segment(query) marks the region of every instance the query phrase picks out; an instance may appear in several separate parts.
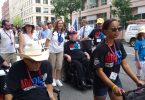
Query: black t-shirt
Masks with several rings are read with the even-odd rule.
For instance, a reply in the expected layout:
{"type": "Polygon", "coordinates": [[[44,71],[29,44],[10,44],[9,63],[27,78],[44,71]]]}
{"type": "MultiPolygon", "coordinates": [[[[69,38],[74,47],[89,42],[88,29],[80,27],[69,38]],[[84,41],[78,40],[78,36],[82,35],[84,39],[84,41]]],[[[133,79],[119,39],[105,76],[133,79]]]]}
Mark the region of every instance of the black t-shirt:
{"type": "Polygon", "coordinates": [[[51,84],[52,82],[52,68],[49,62],[47,61],[42,61],[39,71],[29,71],[30,75],[29,77],[28,71],[26,65],[23,60],[22,60],[13,64],[6,78],[6,90],[5,88],[6,93],[9,93],[13,95],[13,100],[50,100],[46,88],[46,84],[51,84]],[[30,77],[31,75],[31,79],[30,77]]]}
{"type": "Polygon", "coordinates": [[[89,35],[88,37],[94,40],[94,45],[96,45],[102,41],[105,37],[104,38],[104,33],[99,31],[98,29],[94,29],[89,35]]]}
{"type": "Polygon", "coordinates": [[[65,43],[64,48],[64,54],[66,54],[70,55],[72,59],[79,60],[83,58],[84,56],[85,58],[85,55],[82,49],[81,42],[79,41],[69,41],[65,43]]]}
{"type": "MultiPolygon", "coordinates": [[[[109,77],[110,77],[111,73],[112,72],[119,73],[120,71],[120,67],[122,60],[126,58],[127,55],[121,42],[117,41],[115,41],[115,47],[114,44],[111,48],[111,50],[105,42],[105,40],[103,40],[96,48],[93,53],[94,63],[95,71],[98,68],[103,68],[104,73],[109,77]],[[115,52],[116,50],[116,53],[113,54],[113,52],[115,52]]],[[[96,81],[99,85],[99,83],[103,85],[104,85],[102,81],[98,76],[99,75],[95,74],[95,83],[96,81]]]]}

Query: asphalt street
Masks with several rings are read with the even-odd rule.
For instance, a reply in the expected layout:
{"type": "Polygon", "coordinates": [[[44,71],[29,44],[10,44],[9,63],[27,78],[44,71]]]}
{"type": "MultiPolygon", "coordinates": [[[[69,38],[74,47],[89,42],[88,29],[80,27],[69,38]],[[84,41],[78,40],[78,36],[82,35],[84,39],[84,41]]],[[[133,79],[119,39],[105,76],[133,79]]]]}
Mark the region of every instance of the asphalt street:
{"type": "MultiPolygon", "coordinates": [[[[61,95],[60,93],[61,97],[61,100],[93,100],[93,93],[92,89],[87,90],[83,91],[75,89],[75,88],[68,84],[64,83],[64,86],[60,88],[61,90],[61,95]]],[[[136,88],[136,86],[134,82],[127,76],[125,72],[121,69],[120,76],[123,86],[123,87],[125,90],[126,91],[131,90],[136,88]]],[[[128,54],[127,59],[128,62],[131,68],[132,68],[135,73],[136,71],[134,59],[134,50],[131,46],[130,48],[129,45],[125,43],[124,46],[127,53],[128,54]]],[[[107,99],[108,100],[110,100],[108,96],[107,99]]]]}

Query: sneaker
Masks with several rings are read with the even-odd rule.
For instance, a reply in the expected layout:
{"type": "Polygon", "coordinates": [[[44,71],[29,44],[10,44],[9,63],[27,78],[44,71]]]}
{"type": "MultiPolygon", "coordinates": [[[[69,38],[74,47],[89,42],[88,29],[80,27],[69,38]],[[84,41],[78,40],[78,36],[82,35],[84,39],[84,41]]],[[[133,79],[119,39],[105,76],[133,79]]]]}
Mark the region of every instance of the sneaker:
{"type": "Polygon", "coordinates": [[[56,80],[56,85],[60,86],[59,87],[63,86],[63,85],[60,80],[56,80]]]}
{"type": "Polygon", "coordinates": [[[53,81],[52,86],[56,86],[56,80],[54,78],[53,81]]]}

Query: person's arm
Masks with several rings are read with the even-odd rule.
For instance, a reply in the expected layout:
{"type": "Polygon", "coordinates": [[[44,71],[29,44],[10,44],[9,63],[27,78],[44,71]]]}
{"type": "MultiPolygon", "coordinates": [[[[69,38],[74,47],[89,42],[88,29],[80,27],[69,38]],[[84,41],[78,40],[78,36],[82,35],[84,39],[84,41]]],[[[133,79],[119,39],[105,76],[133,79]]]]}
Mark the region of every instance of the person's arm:
{"type": "Polygon", "coordinates": [[[19,53],[24,53],[24,37],[22,31],[19,36],[19,53]]]}
{"type": "Polygon", "coordinates": [[[139,44],[138,40],[136,40],[134,48],[135,52],[135,56],[136,62],[138,68],[141,69],[141,66],[139,57],[138,53],[140,46],[140,42],[139,44]]]}
{"type": "Polygon", "coordinates": [[[45,49],[48,49],[49,44],[50,40],[48,39],[46,39],[45,45],[45,49]]]}
{"type": "Polygon", "coordinates": [[[50,84],[45,85],[47,86],[48,96],[49,94],[50,100],[55,100],[55,98],[53,94],[53,86],[50,84]]]}
{"type": "Polygon", "coordinates": [[[6,66],[10,66],[9,65],[0,55],[0,68],[3,64],[6,68],[6,66]]]}
{"type": "Polygon", "coordinates": [[[139,80],[134,73],[130,67],[126,59],[123,59],[122,64],[121,64],[124,70],[131,78],[137,85],[142,85],[142,82],[140,81],[139,80]]]}
{"type": "Polygon", "coordinates": [[[90,55],[86,52],[83,53],[86,55],[86,56],[89,61],[90,59],[90,55]]]}
{"type": "Polygon", "coordinates": [[[5,96],[5,100],[12,100],[13,98],[12,94],[6,94],[5,96]]]}
{"type": "Polygon", "coordinates": [[[71,56],[67,54],[64,54],[64,58],[65,56],[67,60],[69,62],[71,62],[71,56]]]}
{"type": "Polygon", "coordinates": [[[141,69],[141,66],[138,53],[138,50],[135,50],[135,57],[137,65],[138,68],[141,69]]]}
{"type": "Polygon", "coordinates": [[[93,30],[92,30],[88,37],[92,39],[93,39],[96,31],[96,29],[95,29],[93,30]]]}

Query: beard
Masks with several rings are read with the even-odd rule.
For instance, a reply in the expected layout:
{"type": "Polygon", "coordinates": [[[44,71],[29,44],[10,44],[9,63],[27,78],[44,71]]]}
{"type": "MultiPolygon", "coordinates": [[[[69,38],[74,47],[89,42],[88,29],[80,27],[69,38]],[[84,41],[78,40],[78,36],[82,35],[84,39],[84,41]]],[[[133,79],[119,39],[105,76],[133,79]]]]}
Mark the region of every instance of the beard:
{"type": "Polygon", "coordinates": [[[10,27],[5,27],[5,30],[10,30],[10,27]]]}

